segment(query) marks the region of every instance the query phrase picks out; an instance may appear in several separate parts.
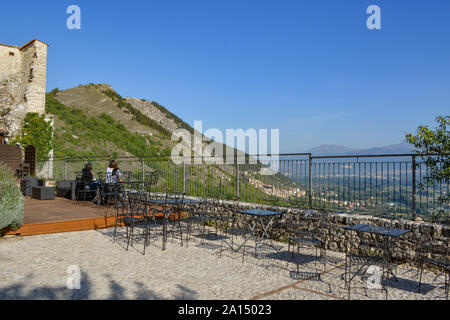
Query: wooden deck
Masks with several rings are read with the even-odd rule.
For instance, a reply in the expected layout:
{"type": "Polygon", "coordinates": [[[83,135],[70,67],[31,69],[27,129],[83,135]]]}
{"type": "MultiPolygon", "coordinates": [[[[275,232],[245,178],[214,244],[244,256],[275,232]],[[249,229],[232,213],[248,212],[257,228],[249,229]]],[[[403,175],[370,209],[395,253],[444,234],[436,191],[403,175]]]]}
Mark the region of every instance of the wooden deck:
{"type": "Polygon", "coordinates": [[[112,227],[115,223],[114,208],[98,207],[87,202],[79,202],[73,201],[63,198],[56,197],[55,200],[36,200],[26,196],[25,203],[23,224],[18,230],[6,232],[6,235],[12,235],[29,236],[33,235],[75,231],[90,230],[112,227]]]}

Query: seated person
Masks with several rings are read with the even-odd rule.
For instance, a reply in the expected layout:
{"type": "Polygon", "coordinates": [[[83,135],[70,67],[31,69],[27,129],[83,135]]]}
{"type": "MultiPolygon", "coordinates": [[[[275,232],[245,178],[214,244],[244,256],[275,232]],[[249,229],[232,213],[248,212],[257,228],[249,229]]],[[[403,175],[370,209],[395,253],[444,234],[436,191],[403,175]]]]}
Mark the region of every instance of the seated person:
{"type": "Polygon", "coordinates": [[[92,165],[89,161],[88,163],[86,163],[85,167],[82,171],[81,181],[88,186],[87,188],[91,190],[93,190],[99,188],[99,183],[95,178],[92,165]]]}
{"type": "Polygon", "coordinates": [[[116,161],[115,160],[111,160],[107,169],[106,177],[106,181],[104,181],[108,184],[115,184],[123,181],[121,177],[122,175],[116,161]]]}

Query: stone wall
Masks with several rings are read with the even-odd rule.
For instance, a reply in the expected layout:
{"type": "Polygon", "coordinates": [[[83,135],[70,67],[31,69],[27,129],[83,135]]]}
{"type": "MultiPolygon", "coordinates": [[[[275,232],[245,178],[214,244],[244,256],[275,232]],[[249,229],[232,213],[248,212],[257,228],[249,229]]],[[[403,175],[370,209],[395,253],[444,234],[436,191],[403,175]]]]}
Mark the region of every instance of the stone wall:
{"type": "Polygon", "coordinates": [[[23,120],[27,112],[36,112],[40,114],[45,114],[46,71],[47,51],[47,45],[37,40],[34,40],[21,47],[5,45],[0,44],[0,127],[9,130],[10,139],[14,138],[20,130],[23,120]]]}
{"type": "MultiPolygon", "coordinates": [[[[281,217],[276,217],[268,231],[271,237],[276,240],[285,241],[289,238],[289,230],[305,216],[322,217],[325,242],[328,250],[346,252],[347,239],[351,239],[353,245],[358,246],[360,240],[355,233],[345,234],[343,227],[364,223],[393,228],[407,229],[412,231],[402,236],[393,250],[393,257],[396,261],[405,262],[409,262],[416,257],[416,250],[418,245],[428,242],[442,243],[449,240],[450,234],[450,226],[446,226],[419,221],[415,221],[399,219],[394,220],[365,215],[295,208],[278,207],[246,203],[240,203],[239,207],[244,210],[251,208],[258,208],[277,211],[282,213],[281,217]]],[[[219,206],[214,205],[212,200],[209,209],[215,212],[220,212],[235,217],[239,227],[245,226],[244,215],[233,212],[233,202],[225,200],[220,200],[219,206]]]]}

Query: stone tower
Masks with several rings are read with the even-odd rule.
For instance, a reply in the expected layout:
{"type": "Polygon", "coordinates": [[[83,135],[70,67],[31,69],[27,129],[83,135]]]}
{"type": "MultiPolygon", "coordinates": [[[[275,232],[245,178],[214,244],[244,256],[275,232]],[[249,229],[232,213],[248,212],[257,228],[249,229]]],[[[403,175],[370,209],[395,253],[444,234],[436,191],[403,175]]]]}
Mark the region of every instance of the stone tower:
{"type": "Polygon", "coordinates": [[[14,138],[19,132],[26,114],[30,112],[45,113],[46,72],[47,56],[47,49],[48,45],[36,39],[34,39],[21,47],[2,44],[0,44],[0,127],[9,131],[10,138],[14,138]]]}

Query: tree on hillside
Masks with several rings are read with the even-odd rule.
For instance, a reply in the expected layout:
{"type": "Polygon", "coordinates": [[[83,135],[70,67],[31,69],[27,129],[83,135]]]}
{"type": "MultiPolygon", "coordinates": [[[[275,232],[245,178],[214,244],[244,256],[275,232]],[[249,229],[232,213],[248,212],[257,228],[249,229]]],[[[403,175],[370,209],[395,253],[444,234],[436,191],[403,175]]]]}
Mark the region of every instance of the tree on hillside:
{"type": "MultiPolygon", "coordinates": [[[[415,151],[422,159],[428,170],[428,175],[423,179],[428,185],[441,184],[450,184],[450,161],[449,157],[450,153],[450,133],[448,127],[450,124],[450,116],[438,116],[436,119],[438,126],[433,130],[425,126],[419,126],[417,129],[415,134],[406,133],[406,141],[415,147],[415,151]]],[[[448,194],[446,195],[441,194],[440,198],[441,206],[440,215],[443,215],[443,207],[448,201],[448,194]]],[[[423,188],[424,184],[418,185],[423,188]]]]}

